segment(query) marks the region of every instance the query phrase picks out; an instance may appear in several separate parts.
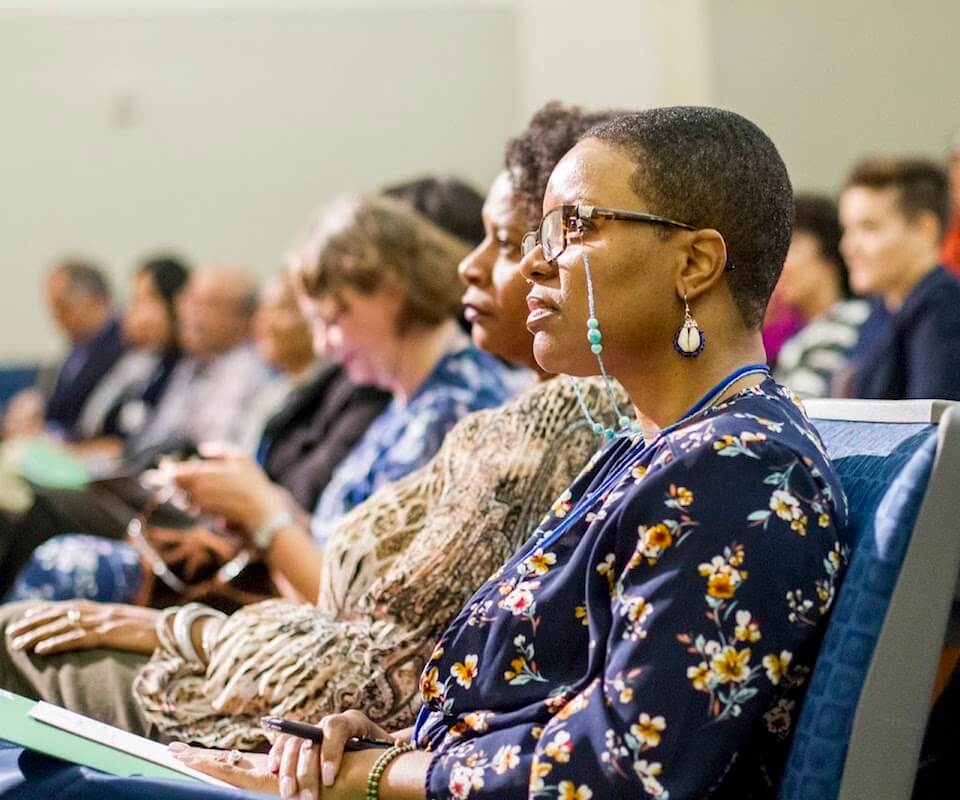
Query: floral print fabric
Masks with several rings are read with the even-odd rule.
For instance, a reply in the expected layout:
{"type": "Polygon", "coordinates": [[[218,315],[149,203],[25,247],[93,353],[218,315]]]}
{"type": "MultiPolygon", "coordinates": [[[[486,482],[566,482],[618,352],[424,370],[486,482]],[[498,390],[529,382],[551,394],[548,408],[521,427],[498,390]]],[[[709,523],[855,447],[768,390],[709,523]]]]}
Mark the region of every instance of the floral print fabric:
{"type": "Polygon", "coordinates": [[[420,680],[429,713],[418,729],[418,744],[435,752],[428,775],[428,798],[678,798],[772,796],[828,613],[847,559],[845,499],[818,437],[790,391],[767,379],[642,450],[638,442],[616,441],[606,448],[557,502],[526,545],[476,593],[439,642],[420,680]],[[624,473],[580,520],[552,542],[547,537],[587,494],[620,469],[624,473]]]}
{"type": "Polygon", "coordinates": [[[494,357],[471,345],[446,354],[405,405],[393,399],[382,414],[376,418],[362,438],[336,469],[318,501],[311,526],[315,540],[322,545],[326,543],[335,525],[345,514],[371,496],[378,488],[403,477],[428,462],[439,449],[448,431],[466,414],[486,408],[497,407],[509,398],[518,384],[515,372],[494,357]]]}

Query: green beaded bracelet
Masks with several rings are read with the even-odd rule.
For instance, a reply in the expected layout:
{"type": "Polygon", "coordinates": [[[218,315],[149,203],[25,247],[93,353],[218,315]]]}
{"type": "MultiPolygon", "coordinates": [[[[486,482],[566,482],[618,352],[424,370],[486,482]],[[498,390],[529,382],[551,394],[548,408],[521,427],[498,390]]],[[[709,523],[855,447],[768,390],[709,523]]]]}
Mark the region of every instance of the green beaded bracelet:
{"type": "Polygon", "coordinates": [[[400,745],[396,744],[383,752],[374,763],[368,776],[366,790],[366,800],[379,800],[379,790],[381,779],[388,765],[399,756],[416,749],[416,745],[410,742],[400,745]]]}

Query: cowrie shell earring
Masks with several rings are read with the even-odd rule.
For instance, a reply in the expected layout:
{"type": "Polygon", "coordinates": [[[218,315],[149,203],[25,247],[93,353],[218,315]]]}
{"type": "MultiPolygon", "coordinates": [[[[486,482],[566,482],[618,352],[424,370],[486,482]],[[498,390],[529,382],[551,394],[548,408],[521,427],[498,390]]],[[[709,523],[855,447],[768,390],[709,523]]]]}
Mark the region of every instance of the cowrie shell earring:
{"type": "Polygon", "coordinates": [[[677,331],[674,340],[674,349],[681,355],[685,357],[696,357],[703,351],[705,344],[705,337],[696,320],[692,317],[686,294],[684,294],[684,321],[677,331]]]}

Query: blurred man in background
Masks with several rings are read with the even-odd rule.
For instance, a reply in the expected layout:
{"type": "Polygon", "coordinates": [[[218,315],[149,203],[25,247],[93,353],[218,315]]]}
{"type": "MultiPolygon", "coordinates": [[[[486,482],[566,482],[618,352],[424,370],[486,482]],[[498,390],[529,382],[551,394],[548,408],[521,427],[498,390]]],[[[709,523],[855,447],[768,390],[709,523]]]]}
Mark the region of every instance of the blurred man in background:
{"type": "Polygon", "coordinates": [[[49,274],[46,283],[46,300],[51,317],[70,345],[69,353],[57,370],[51,390],[46,394],[41,386],[21,393],[12,400],[4,419],[4,435],[8,437],[38,434],[45,428],[70,439],[86,400],[121,355],[123,347],[119,321],[113,312],[110,287],[102,271],[94,265],[85,261],[70,260],[59,263],[49,274]]]}
{"type": "Polygon", "coordinates": [[[851,287],[856,293],[875,296],[873,311],[861,329],[861,336],[851,360],[852,371],[843,378],[843,395],[871,399],[934,398],[960,400],[960,283],[939,264],[939,251],[947,222],[949,205],[946,172],[935,163],[921,159],[870,158],[855,166],[846,182],[839,201],[840,220],[844,231],[840,249],[849,269],[851,287]]]}

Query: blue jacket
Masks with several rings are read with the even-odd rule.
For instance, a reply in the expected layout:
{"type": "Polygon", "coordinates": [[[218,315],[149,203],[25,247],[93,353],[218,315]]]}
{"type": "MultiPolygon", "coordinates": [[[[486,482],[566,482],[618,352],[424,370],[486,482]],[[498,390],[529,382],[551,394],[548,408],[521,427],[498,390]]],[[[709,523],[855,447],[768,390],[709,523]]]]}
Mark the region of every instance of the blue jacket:
{"type": "Polygon", "coordinates": [[[860,342],[854,355],[854,371],[849,394],[854,397],[873,399],[900,399],[927,398],[960,400],[960,282],[941,267],[936,267],[919,282],[896,313],[891,314],[879,303],[862,329],[860,342]]]}
{"type": "Polygon", "coordinates": [[[118,359],[124,348],[119,320],[113,317],[98,333],[86,340],[74,345],[61,367],[52,393],[47,401],[45,415],[46,422],[70,435],[90,394],[118,359]]]}

